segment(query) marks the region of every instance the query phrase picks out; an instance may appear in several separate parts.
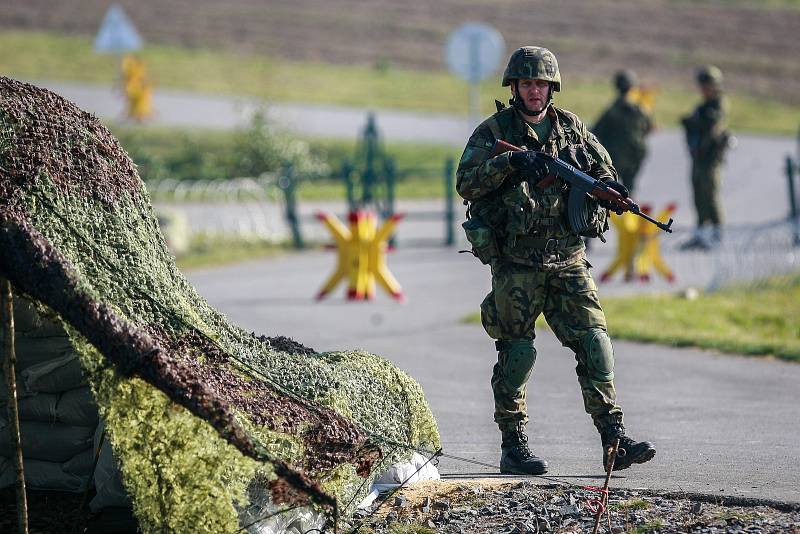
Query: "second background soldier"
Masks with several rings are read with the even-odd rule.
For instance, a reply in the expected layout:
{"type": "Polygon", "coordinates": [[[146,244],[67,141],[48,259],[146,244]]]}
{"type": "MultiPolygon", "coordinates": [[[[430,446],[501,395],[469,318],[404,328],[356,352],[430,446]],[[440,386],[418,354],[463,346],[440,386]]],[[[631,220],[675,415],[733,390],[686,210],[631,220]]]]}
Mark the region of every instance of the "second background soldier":
{"type": "Polygon", "coordinates": [[[646,138],[653,129],[653,122],[648,112],[631,97],[634,90],[638,91],[638,78],[632,70],[621,70],[614,75],[613,84],[618,93],[616,98],[600,117],[592,130],[609,154],[620,180],[633,195],[635,190],[636,178],[647,153],[646,138]]]}

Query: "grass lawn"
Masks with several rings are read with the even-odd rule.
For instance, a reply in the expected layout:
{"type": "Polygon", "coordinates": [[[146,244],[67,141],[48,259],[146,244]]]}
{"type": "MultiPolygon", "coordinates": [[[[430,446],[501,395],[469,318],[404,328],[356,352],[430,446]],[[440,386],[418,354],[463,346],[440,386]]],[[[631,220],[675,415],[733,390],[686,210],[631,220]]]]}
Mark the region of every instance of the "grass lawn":
{"type": "MultiPolygon", "coordinates": [[[[443,71],[429,72],[392,68],[384,69],[362,66],[347,66],[322,63],[288,61],[264,56],[238,54],[222,51],[150,45],[141,52],[151,78],[158,87],[215,93],[254,96],[270,101],[303,101],[322,104],[464,114],[467,108],[468,84],[443,71]],[[297,89],[312,78],[317,86],[325,87],[325,91],[305,91],[300,94],[297,89]]],[[[119,80],[119,57],[93,53],[91,38],[42,32],[9,30],[0,33],[0,72],[9,76],[30,79],[69,80],[109,84],[119,80]]],[[[733,93],[730,123],[733,130],[791,134],[796,132],[799,107],[733,93]]],[[[575,112],[589,122],[593,121],[613,95],[609,82],[605,79],[571,79],[557,99],[560,105],[575,112]]],[[[680,116],[690,111],[699,98],[697,94],[684,88],[663,86],[656,100],[655,115],[657,123],[664,127],[676,127],[680,116]]],[[[493,99],[507,100],[507,90],[500,87],[496,78],[483,83],[481,90],[482,114],[489,114],[494,110],[493,99]]]]}
{"type": "MultiPolygon", "coordinates": [[[[606,297],[601,299],[607,318],[612,338],[682,347],[689,346],[718,350],[723,352],[750,355],[770,355],[786,360],[800,362],[800,274],[770,279],[757,287],[731,287],[690,300],[680,295],[643,295],[623,297],[606,297]]],[[[468,322],[481,322],[477,313],[464,318],[468,322]]],[[[542,317],[537,325],[547,327],[542,317]]]]}
{"type": "Polygon", "coordinates": [[[212,238],[204,236],[198,236],[191,242],[189,251],[177,257],[176,263],[179,268],[184,271],[203,268],[208,268],[285,254],[293,250],[290,243],[276,243],[259,240],[247,240],[232,238],[212,238]]]}
{"type": "MultiPolygon", "coordinates": [[[[450,158],[456,165],[462,150],[447,145],[394,142],[384,145],[385,152],[394,159],[398,174],[396,186],[396,198],[413,199],[443,198],[445,194],[444,174],[446,161],[450,158]]],[[[146,153],[149,158],[167,158],[182,151],[187,144],[195,147],[195,151],[210,154],[224,155],[232,150],[235,142],[235,132],[229,131],[194,129],[190,130],[147,126],[135,128],[112,124],[108,127],[131,154],[146,153]]],[[[345,184],[338,178],[343,161],[352,158],[356,151],[357,140],[315,138],[305,140],[311,146],[311,152],[322,157],[328,164],[335,179],[302,182],[298,189],[298,199],[303,200],[328,200],[345,198],[345,184]]],[[[145,167],[140,166],[140,173],[144,173],[145,167]]]]}

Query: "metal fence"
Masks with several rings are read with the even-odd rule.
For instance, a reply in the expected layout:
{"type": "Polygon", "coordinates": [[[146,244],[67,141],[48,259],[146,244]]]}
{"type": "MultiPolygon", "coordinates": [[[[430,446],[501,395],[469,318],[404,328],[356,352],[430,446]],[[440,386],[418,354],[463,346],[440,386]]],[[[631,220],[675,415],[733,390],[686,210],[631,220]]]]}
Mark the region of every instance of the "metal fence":
{"type": "MultiPolygon", "coordinates": [[[[675,273],[677,281],[671,285],[654,274],[650,284],[637,283],[624,285],[631,291],[661,290],[690,287],[712,291],[731,284],[757,284],[766,278],[800,271],[800,247],[796,243],[799,221],[790,219],[761,224],[730,225],[725,227],[721,243],[710,251],[683,251],[679,246],[691,237],[691,229],[676,227],[674,234],[660,236],[662,256],[675,273]]],[[[281,175],[275,174],[257,178],[186,182],[167,180],[147,185],[157,210],[169,210],[184,214],[189,233],[265,240],[277,242],[289,240],[293,230],[288,220],[281,175]]],[[[396,211],[408,213],[408,218],[398,227],[399,246],[416,245],[436,241],[440,244],[452,244],[463,249],[467,246],[459,229],[444,239],[443,221],[454,216],[446,213],[447,206],[453,207],[453,200],[401,201],[396,211]]],[[[326,241],[331,238],[313,215],[319,209],[346,217],[347,206],[345,200],[325,202],[304,202],[297,208],[299,232],[313,241],[326,241]]],[[[589,257],[600,272],[615,255],[615,237],[612,232],[608,245],[594,245],[589,257]]]]}
{"type": "Polygon", "coordinates": [[[731,284],[757,285],[762,281],[771,277],[793,273],[800,271],[800,249],[795,242],[796,221],[784,220],[760,225],[734,226],[727,228],[725,238],[720,245],[710,252],[711,259],[713,263],[713,275],[706,288],[712,291],[731,284]]]}
{"type": "MultiPolygon", "coordinates": [[[[680,246],[692,237],[694,229],[676,227],[673,234],[658,235],[661,255],[676,277],[672,284],[656,273],[652,273],[649,282],[642,282],[637,278],[629,282],[622,281],[621,273],[617,273],[612,280],[601,285],[608,291],[619,293],[657,292],[687,289],[691,287],[701,290],[714,291],[730,285],[757,286],[772,277],[800,272],[800,248],[793,243],[797,223],[790,220],[782,220],[769,223],[729,225],[724,228],[721,242],[708,251],[682,250],[680,246]]],[[[611,231],[608,244],[593,243],[589,258],[599,274],[612,263],[617,251],[616,235],[611,231]]]]}
{"type": "Polygon", "coordinates": [[[157,212],[179,213],[185,218],[189,234],[203,234],[275,241],[285,240],[289,232],[285,219],[285,203],[279,175],[274,174],[253,178],[222,179],[207,181],[180,181],[170,179],[148,183],[148,189],[157,212]]]}

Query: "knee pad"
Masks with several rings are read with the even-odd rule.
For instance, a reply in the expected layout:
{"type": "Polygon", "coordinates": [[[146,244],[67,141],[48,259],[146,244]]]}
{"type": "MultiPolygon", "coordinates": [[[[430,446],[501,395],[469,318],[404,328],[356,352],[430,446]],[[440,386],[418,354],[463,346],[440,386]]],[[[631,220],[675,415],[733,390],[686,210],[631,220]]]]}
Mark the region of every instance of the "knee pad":
{"type": "Polygon", "coordinates": [[[590,379],[595,381],[606,382],[612,381],[614,377],[614,357],[612,344],[610,338],[606,332],[598,329],[594,329],[581,338],[580,343],[586,359],[586,368],[590,379]]]}
{"type": "Polygon", "coordinates": [[[536,351],[534,347],[532,339],[518,339],[514,340],[505,340],[498,343],[498,349],[506,353],[502,365],[503,377],[508,387],[513,390],[520,390],[524,388],[531,373],[536,359],[536,351]]]}

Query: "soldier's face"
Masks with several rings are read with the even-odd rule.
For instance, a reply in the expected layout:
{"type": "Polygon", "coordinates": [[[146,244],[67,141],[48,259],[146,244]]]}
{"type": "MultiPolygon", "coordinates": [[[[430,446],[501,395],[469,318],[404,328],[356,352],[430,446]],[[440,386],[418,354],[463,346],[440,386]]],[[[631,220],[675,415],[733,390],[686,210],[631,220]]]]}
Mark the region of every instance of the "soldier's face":
{"type": "Polygon", "coordinates": [[[518,83],[517,89],[519,93],[518,97],[522,99],[527,108],[533,110],[539,110],[544,108],[548,100],[550,85],[548,81],[536,79],[520,79],[518,83]]]}
{"type": "Polygon", "coordinates": [[[715,86],[711,84],[704,83],[699,85],[700,91],[702,95],[705,99],[711,98],[717,94],[717,90],[715,86]]]}

